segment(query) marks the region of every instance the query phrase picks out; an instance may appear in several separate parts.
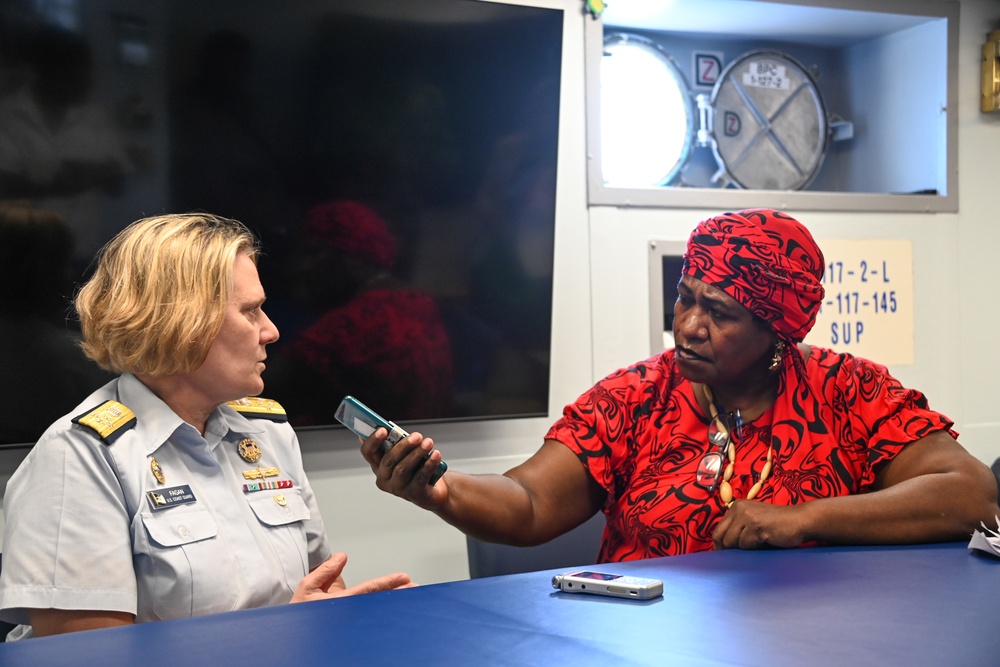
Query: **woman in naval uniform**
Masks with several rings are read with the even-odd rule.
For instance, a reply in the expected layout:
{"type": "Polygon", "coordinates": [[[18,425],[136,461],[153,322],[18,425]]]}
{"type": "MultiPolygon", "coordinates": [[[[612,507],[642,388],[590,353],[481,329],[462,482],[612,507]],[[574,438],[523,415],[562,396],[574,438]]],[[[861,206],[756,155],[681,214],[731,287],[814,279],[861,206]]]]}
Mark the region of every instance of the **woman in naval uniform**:
{"type": "Polygon", "coordinates": [[[257,241],[242,223],[202,213],[143,218],[122,231],[102,251],[95,273],[76,297],[87,357],[119,375],[46,431],[10,480],[4,500],[3,570],[0,579],[0,619],[20,624],[8,637],[13,639],[394,589],[412,585],[406,573],[391,574],[348,588],[340,575],[348,557],[331,551],[317,503],[305,473],[296,437],[278,403],[255,397],[262,391],[267,345],[278,339],[278,330],[261,308],[266,298],[256,270],[257,241]]]}

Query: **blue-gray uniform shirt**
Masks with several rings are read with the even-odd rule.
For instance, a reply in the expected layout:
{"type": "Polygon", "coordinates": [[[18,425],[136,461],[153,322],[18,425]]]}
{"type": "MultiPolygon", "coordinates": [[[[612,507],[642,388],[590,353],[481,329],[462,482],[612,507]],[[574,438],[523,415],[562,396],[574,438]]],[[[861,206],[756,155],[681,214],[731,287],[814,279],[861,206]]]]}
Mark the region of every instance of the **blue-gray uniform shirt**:
{"type": "MultiPolygon", "coordinates": [[[[226,404],[216,409],[208,420],[204,436],[180,418],[133,375],[125,374],[92,394],[73,412],[50,426],[9,481],[4,499],[5,522],[0,590],[0,619],[27,624],[26,608],[120,611],[135,614],[137,622],[178,618],[288,602],[303,576],[331,554],[314,494],[305,475],[296,436],[288,423],[244,416],[226,404]],[[134,426],[119,429],[109,445],[94,431],[71,420],[109,400],[118,401],[136,414],[134,426]]],[[[10,639],[30,635],[30,625],[12,631],[10,639]]]]}

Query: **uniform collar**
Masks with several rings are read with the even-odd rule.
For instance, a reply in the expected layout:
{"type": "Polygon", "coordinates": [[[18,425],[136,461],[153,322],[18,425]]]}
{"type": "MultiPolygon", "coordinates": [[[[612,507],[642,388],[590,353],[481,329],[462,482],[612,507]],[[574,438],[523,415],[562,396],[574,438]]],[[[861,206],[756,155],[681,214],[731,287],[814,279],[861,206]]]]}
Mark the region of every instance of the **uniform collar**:
{"type": "MultiPolygon", "coordinates": [[[[180,428],[194,429],[182,419],[133,374],[125,373],[120,376],[117,388],[117,400],[131,409],[137,418],[134,434],[143,444],[147,454],[151,454],[172,436],[180,428]]],[[[209,417],[206,423],[206,439],[217,441],[223,438],[231,431],[250,434],[263,432],[263,426],[248,419],[228,406],[224,405],[217,408],[209,417]],[[215,438],[209,437],[210,432],[215,438]]]]}

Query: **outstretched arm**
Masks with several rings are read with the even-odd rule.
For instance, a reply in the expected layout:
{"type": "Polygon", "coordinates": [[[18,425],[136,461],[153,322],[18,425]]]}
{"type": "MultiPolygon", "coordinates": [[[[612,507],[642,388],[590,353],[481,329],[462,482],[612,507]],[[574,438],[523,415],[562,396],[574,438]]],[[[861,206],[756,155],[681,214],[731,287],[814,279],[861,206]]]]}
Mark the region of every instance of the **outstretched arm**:
{"type": "Polygon", "coordinates": [[[600,509],[606,493],[592,478],[570,449],[557,441],[549,440],[526,462],[501,475],[472,475],[450,470],[433,486],[426,483],[442,459],[432,440],[416,432],[395,445],[383,457],[378,448],[386,436],[384,429],[379,429],[363,443],[361,451],[375,473],[377,487],[432,511],[467,534],[481,540],[518,545],[540,544],[568,531],[584,522],[600,509]]]}
{"type": "Polygon", "coordinates": [[[835,544],[892,544],[934,542],[968,539],[981,522],[992,523],[1000,512],[996,479],[985,465],[970,454],[947,431],[938,431],[908,445],[879,471],[873,492],[817,500],[787,507],[752,501],[736,501],[715,530],[715,548],[756,548],[764,546],[793,547],[814,540],[835,544]]]}

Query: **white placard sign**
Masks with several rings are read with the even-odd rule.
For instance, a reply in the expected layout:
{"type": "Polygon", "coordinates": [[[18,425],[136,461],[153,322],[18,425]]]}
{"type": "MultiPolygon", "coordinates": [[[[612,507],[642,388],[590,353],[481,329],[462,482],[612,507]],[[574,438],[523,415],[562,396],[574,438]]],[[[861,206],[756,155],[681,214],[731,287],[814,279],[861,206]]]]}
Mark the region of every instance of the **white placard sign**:
{"type": "Polygon", "coordinates": [[[786,67],[772,62],[751,61],[748,65],[748,71],[743,73],[742,79],[743,85],[753,87],[786,90],[791,86],[786,73],[786,67]]]}
{"type": "Polygon", "coordinates": [[[914,330],[912,244],[906,240],[825,240],[820,243],[826,260],[823,283],[826,293],[816,324],[804,341],[808,343],[856,355],[887,365],[912,364],[914,360],[914,330]]]}

